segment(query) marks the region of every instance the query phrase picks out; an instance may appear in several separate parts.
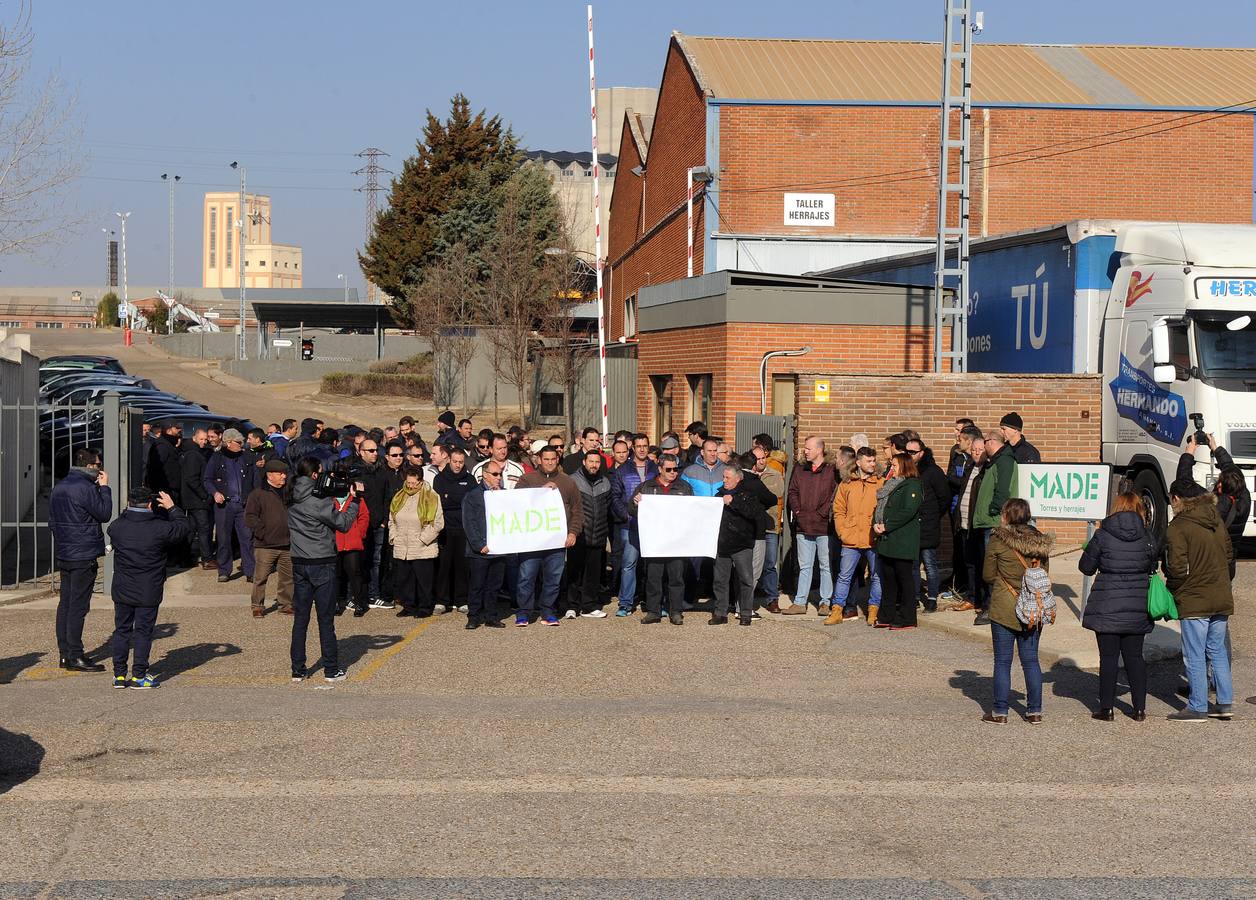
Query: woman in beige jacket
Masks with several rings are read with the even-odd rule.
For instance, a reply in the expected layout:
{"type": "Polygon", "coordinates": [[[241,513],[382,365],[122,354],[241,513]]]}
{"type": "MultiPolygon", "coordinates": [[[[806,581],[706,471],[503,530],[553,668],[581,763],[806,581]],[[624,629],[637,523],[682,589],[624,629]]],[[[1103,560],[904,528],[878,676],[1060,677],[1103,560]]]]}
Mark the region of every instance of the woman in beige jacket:
{"type": "Polygon", "coordinates": [[[402,607],[396,616],[430,617],[434,610],[433,588],[436,560],[439,553],[437,538],[445,524],[439,496],[423,479],[423,470],[407,466],[403,487],[393,496],[389,512],[389,535],[395,572],[396,596],[402,607]]]}

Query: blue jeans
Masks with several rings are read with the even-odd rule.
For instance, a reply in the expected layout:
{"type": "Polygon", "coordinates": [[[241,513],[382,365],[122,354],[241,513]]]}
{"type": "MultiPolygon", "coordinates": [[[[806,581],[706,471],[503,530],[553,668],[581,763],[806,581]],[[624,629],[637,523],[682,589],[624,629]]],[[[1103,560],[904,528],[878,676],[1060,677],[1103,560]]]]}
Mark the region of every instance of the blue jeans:
{"type": "Polygon", "coordinates": [[[1219,707],[1233,704],[1233,694],[1230,663],[1226,642],[1228,616],[1215,615],[1207,618],[1185,618],[1180,621],[1183,656],[1187,670],[1190,686],[1190,697],[1187,707],[1195,712],[1206,713],[1208,709],[1207,697],[1209,684],[1207,671],[1210,663],[1216,691],[1216,700],[1219,707]]]}
{"type": "Polygon", "coordinates": [[[762,573],[758,586],[759,590],[771,601],[777,600],[779,595],[779,584],[778,559],[780,534],[768,531],[765,536],[765,555],[762,573]]]}
{"type": "MultiPolygon", "coordinates": [[[[926,597],[933,600],[937,599],[940,588],[940,574],[938,564],[938,548],[921,548],[920,553],[920,564],[923,564],[925,572],[925,585],[927,589],[926,597]]],[[[915,592],[919,600],[921,587],[920,566],[918,565],[914,568],[915,592]]]]}
{"type": "Polygon", "coordinates": [[[338,669],[338,647],[335,629],[335,564],[293,565],[293,603],[294,611],[290,652],[293,672],[303,671],[306,663],[306,639],[312,606],[318,623],[322,664],[326,675],[334,674],[338,669]]]}
{"type": "Polygon", "coordinates": [[[543,576],[539,604],[541,618],[555,617],[556,605],[565,565],[566,550],[562,548],[519,555],[518,581],[516,591],[516,610],[518,614],[531,614],[535,608],[535,593],[534,588],[538,575],[543,576]]]}
{"type": "Polygon", "coordinates": [[[871,575],[868,604],[870,608],[880,606],[881,598],[881,583],[877,565],[877,557],[875,551],[870,548],[865,549],[842,547],[839,568],[839,573],[835,592],[833,596],[833,604],[845,608],[849,597],[851,582],[861,559],[867,561],[871,575]]]}
{"type": "Polygon", "coordinates": [[[617,539],[622,549],[620,573],[620,582],[618,586],[619,608],[631,610],[635,607],[637,587],[637,570],[640,557],[639,537],[630,526],[624,525],[617,528],[617,539]]]}
{"type": "Polygon", "coordinates": [[[833,595],[833,584],[829,556],[829,535],[819,535],[813,536],[798,534],[796,538],[796,549],[799,566],[799,574],[797,587],[793,601],[795,605],[806,606],[811,589],[814,567],[818,561],[820,571],[820,603],[829,602],[833,595]]]}
{"type": "Polygon", "coordinates": [[[998,715],[1007,715],[1011,682],[1011,666],[1014,646],[1019,656],[1026,684],[1027,714],[1042,713],[1042,693],[1043,679],[1037,651],[1042,628],[1025,631],[1014,631],[996,622],[991,622],[994,660],[993,683],[993,714],[998,715]]]}

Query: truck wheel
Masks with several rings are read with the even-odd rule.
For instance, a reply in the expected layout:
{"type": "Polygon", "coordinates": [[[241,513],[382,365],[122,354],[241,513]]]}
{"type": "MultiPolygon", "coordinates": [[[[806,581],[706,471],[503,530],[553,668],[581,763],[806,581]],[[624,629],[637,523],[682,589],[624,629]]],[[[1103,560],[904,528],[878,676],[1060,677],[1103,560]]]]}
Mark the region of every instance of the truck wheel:
{"type": "Polygon", "coordinates": [[[1163,542],[1167,528],[1169,508],[1167,497],[1157,474],[1148,468],[1137,473],[1133,482],[1134,490],[1142,499],[1147,511],[1148,528],[1153,538],[1158,542],[1163,542]]]}

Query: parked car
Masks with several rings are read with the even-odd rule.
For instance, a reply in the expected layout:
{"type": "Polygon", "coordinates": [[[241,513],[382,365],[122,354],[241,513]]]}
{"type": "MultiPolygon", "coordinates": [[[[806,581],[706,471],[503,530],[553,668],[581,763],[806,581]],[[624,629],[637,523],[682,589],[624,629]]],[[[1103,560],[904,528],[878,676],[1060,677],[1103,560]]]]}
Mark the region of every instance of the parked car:
{"type": "Polygon", "coordinates": [[[68,354],[42,358],[40,364],[40,369],[62,366],[73,367],[79,364],[85,364],[87,367],[112,371],[118,374],[127,374],[121,364],[116,358],[104,355],[84,354],[68,354]]]}

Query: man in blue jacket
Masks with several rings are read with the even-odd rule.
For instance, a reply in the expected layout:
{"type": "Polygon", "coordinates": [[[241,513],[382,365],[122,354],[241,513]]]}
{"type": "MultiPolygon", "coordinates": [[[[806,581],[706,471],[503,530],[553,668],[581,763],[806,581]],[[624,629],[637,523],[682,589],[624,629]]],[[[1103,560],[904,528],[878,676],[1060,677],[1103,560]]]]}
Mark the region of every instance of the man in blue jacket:
{"type": "Polygon", "coordinates": [[[171,549],[186,542],[191,532],[191,523],[166,492],[160,492],[155,495],[146,487],[130,489],[127,508],[108,528],[114,555],[114,570],[111,592],[115,610],[115,629],[112,640],[114,672],[113,687],[145,690],[157,687],[157,682],[148,672],[152,636],[164,590],[167,555],[171,549]],[[167,518],[154,516],[153,503],[166,510],[167,518]],[[128,657],[131,657],[131,676],[127,677],[128,657]]]}
{"type": "Polygon", "coordinates": [[[484,495],[486,491],[503,490],[502,463],[491,457],[481,471],[482,481],[471,488],[464,494],[461,503],[462,525],[465,536],[466,550],[469,566],[468,618],[465,628],[470,631],[479,627],[502,628],[506,627],[494,613],[497,596],[502,587],[509,556],[490,554],[487,538],[487,521],[484,495]]]}
{"type": "Polygon", "coordinates": [[[50,497],[49,521],[54,541],[56,567],[60,572],[60,595],[56,618],[56,629],[61,668],[76,671],[103,671],[105,666],[94,663],[85,656],[82,634],[98,569],[98,559],[105,551],[102,523],[109,521],[112,510],[112,500],[107,475],[102,469],[100,453],[90,448],[81,448],[74,453],[73,466],[64,478],[55,485],[50,497]]]}
{"type": "Polygon", "coordinates": [[[233,561],[232,535],[234,530],[240,548],[241,570],[250,583],[254,574],[254,559],[250,532],[244,519],[244,510],[248,495],[257,483],[256,466],[248,465],[244,452],[244,437],[238,429],[230,428],[223,433],[221,448],[210,457],[204,469],[203,482],[206,492],[214,502],[215,531],[217,538],[218,582],[227,582],[231,576],[233,561]]]}
{"type": "Polygon", "coordinates": [[[636,605],[637,591],[637,570],[640,557],[637,529],[636,506],[631,500],[639,485],[658,476],[658,467],[649,457],[649,439],[645,434],[639,433],[633,436],[631,458],[611,473],[611,511],[615,526],[614,540],[622,552],[616,617],[628,617],[636,605]]]}

